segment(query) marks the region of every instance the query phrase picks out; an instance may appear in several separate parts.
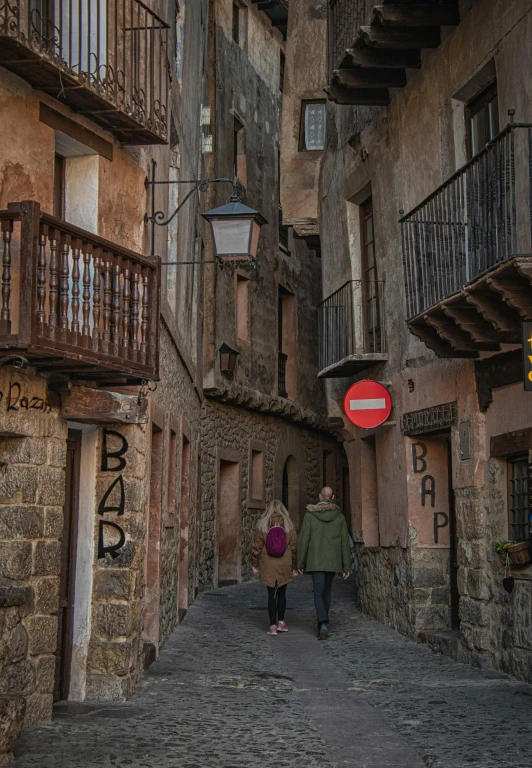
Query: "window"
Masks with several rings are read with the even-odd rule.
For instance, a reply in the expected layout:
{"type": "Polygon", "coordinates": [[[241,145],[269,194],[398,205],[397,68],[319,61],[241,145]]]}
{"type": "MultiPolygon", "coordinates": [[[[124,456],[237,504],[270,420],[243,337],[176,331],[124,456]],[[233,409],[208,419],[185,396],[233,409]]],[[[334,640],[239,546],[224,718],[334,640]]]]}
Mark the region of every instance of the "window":
{"type": "Polygon", "coordinates": [[[285,54],[281,49],[280,54],[280,65],[279,84],[279,88],[282,93],[284,89],[285,64],[285,54]]]}
{"type": "Polygon", "coordinates": [[[508,460],[508,500],[509,528],[509,538],[519,541],[525,541],[530,535],[529,491],[528,470],[528,457],[526,453],[508,460]]]}
{"type": "Polygon", "coordinates": [[[56,218],[64,219],[65,211],[65,158],[56,152],[54,163],[54,191],[53,214],[56,218]]]}
{"type": "Polygon", "coordinates": [[[238,3],[233,2],[233,6],[232,27],[233,40],[238,44],[240,44],[240,17],[241,9],[238,3]]]}
{"type": "Polygon", "coordinates": [[[165,527],[174,527],[175,523],[175,518],[177,503],[176,493],[177,475],[177,434],[175,429],[170,428],[169,443],[169,449],[167,499],[166,520],[165,527]]]}
{"type": "Polygon", "coordinates": [[[496,83],[493,84],[467,104],[465,113],[467,129],[467,141],[468,159],[471,159],[481,151],[489,141],[493,139],[499,131],[499,121],[497,91],[496,83]]]}
{"type": "Polygon", "coordinates": [[[363,284],[363,293],[365,336],[365,351],[372,353],[382,351],[382,346],[380,320],[380,284],[378,280],[375,250],[374,225],[372,199],[368,198],[360,207],[361,221],[361,246],[362,258],[361,273],[363,284]]]}
{"type": "Polygon", "coordinates": [[[300,151],[318,151],[324,149],[325,141],[325,128],[326,122],[325,101],[303,101],[302,106],[300,136],[300,151]]]}
{"type": "Polygon", "coordinates": [[[245,188],[247,181],[246,146],[245,135],[245,130],[243,125],[235,116],[234,120],[233,143],[233,170],[234,178],[239,180],[245,188]]]}
{"type": "Polygon", "coordinates": [[[98,231],[99,156],[94,149],[67,135],[60,131],[55,131],[54,201],[54,214],[74,225],[94,233],[98,231]]]}
{"type": "Polygon", "coordinates": [[[265,492],[264,455],[264,445],[257,441],[250,441],[249,472],[248,506],[264,508],[265,492]]]}
{"type": "Polygon", "coordinates": [[[248,342],[250,337],[249,332],[249,278],[243,275],[237,273],[236,278],[236,298],[235,296],[236,332],[237,338],[248,342]]]}

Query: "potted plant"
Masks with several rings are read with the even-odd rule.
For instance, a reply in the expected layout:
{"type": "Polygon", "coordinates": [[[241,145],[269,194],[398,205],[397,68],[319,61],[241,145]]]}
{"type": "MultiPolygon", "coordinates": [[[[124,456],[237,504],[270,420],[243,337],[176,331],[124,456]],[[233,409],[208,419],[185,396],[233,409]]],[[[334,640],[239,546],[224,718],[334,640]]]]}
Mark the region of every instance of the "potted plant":
{"type": "Polygon", "coordinates": [[[494,550],[499,554],[504,561],[506,561],[506,556],[508,555],[511,565],[527,565],[530,561],[530,556],[527,542],[518,542],[515,540],[504,540],[497,543],[494,550]]]}

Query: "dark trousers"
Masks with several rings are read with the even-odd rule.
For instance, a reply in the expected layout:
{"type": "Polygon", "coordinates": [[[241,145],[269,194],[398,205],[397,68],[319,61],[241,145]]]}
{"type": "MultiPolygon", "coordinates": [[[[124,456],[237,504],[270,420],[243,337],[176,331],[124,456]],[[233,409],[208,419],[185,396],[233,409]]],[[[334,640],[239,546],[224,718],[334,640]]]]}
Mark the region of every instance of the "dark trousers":
{"type": "Polygon", "coordinates": [[[268,608],[271,626],[276,625],[278,621],[284,621],[286,606],[286,590],[287,586],[286,584],[280,587],[267,587],[268,593],[268,608]]]}
{"type": "Polygon", "coordinates": [[[331,590],[333,581],[335,576],[335,572],[312,572],[314,595],[314,600],[317,616],[318,624],[328,623],[329,619],[329,612],[331,601],[331,590]]]}

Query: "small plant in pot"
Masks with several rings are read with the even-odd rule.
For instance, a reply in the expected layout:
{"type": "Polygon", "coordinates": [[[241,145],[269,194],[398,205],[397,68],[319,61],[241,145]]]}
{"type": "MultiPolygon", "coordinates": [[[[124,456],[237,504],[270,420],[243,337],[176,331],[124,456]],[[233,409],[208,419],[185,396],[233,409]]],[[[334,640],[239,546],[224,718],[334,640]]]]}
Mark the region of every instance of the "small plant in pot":
{"type": "Polygon", "coordinates": [[[527,542],[518,542],[515,540],[504,540],[496,544],[495,550],[505,562],[507,554],[512,565],[527,565],[530,561],[530,556],[527,542]]]}

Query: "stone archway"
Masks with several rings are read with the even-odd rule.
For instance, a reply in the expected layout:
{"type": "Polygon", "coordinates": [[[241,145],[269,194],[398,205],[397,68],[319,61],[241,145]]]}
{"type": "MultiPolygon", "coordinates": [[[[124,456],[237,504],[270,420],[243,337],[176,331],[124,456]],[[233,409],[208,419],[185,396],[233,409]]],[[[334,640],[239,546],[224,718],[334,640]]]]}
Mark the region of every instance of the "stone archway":
{"type": "Polygon", "coordinates": [[[303,518],[307,501],[307,467],[299,436],[287,425],[280,437],[276,451],[274,467],[273,498],[286,501],[285,505],[296,528],[299,531],[303,518]]]}

